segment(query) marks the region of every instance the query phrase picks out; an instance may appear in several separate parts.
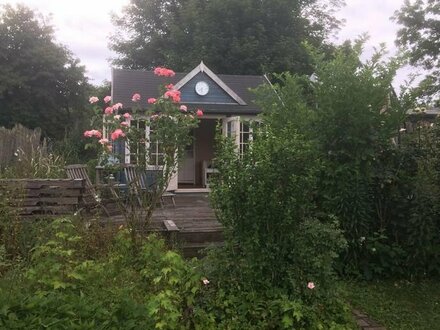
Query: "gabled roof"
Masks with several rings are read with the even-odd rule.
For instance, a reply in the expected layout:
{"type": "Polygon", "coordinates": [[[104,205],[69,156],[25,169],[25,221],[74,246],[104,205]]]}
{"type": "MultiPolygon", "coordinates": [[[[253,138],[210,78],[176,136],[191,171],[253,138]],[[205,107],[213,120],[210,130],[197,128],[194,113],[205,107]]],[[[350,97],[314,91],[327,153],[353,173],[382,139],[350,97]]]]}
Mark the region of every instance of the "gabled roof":
{"type": "Polygon", "coordinates": [[[255,95],[248,90],[267,82],[263,76],[245,75],[216,75],[202,63],[189,73],[178,73],[173,77],[163,77],[157,76],[151,71],[120,69],[112,69],[112,98],[113,102],[119,102],[123,104],[125,108],[131,108],[136,104],[131,101],[132,94],[139,93],[142,97],[141,102],[142,106],[149,107],[146,100],[151,97],[158,98],[160,86],[171,83],[175,85],[175,89],[184,89],[185,85],[195,77],[201,74],[205,74],[223,90],[233,102],[232,104],[202,103],[190,103],[191,107],[198,107],[203,109],[205,113],[226,114],[256,114],[261,112],[258,106],[253,102],[255,95]]]}
{"type": "Polygon", "coordinates": [[[205,73],[210,78],[221,88],[233,99],[240,105],[246,105],[246,102],[244,101],[229,87],[215,74],[201,61],[201,63],[183,78],[173,87],[178,90],[179,90],[193,78],[199,73],[205,73]]]}

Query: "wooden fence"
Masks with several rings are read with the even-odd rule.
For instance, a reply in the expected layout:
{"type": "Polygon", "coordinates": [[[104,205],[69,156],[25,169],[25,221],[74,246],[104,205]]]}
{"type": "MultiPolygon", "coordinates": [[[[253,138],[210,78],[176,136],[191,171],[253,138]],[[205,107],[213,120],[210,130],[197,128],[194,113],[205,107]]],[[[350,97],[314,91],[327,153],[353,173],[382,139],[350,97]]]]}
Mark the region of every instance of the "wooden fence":
{"type": "Polygon", "coordinates": [[[41,130],[38,128],[34,130],[25,127],[19,124],[18,124],[10,130],[0,126],[0,169],[12,164],[21,154],[29,155],[39,148],[47,149],[45,140],[41,146],[41,130]]]}

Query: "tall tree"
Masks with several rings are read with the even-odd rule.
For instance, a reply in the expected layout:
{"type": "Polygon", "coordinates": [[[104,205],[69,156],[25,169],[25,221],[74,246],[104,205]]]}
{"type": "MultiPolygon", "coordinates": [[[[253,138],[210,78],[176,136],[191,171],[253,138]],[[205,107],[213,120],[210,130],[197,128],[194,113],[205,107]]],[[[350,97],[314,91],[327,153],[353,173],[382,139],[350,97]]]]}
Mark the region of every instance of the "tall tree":
{"type": "Polygon", "coordinates": [[[302,44],[305,40],[314,45],[322,44],[326,37],[339,26],[340,22],[331,17],[334,10],[343,4],[343,0],[333,0],[329,1],[311,0],[296,1],[288,0],[273,0],[269,1],[257,0],[172,0],[168,1],[150,0],[131,0],[129,5],[125,7],[122,14],[114,17],[114,23],[119,30],[111,39],[110,47],[120,55],[114,60],[114,64],[122,67],[140,69],[149,69],[157,65],[167,65],[178,71],[185,71],[192,68],[202,59],[217,72],[235,74],[260,74],[266,72],[291,70],[304,73],[308,68],[308,56],[302,44]]]}
{"type": "Polygon", "coordinates": [[[400,10],[395,13],[394,19],[402,26],[398,32],[396,43],[408,52],[411,64],[426,69],[429,73],[419,86],[420,93],[433,99],[440,100],[440,2],[437,0],[419,0],[413,1],[405,0],[404,6],[400,10]]]}
{"type": "Polygon", "coordinates": [[[78,123],[79,114],[85,105],[88,86],[84,68],[69,50],[55,42],[53,27],[47,24],[45,19],[28,8],[21,5],[14,7],[10,5],[0,6],[0,112],[0,126],[12,127],[15,123],[20,123],[30,128],[41,127],[46,136],[55,137],[61,137],[67,127],[72,128],[72,123],[78,123]]]}

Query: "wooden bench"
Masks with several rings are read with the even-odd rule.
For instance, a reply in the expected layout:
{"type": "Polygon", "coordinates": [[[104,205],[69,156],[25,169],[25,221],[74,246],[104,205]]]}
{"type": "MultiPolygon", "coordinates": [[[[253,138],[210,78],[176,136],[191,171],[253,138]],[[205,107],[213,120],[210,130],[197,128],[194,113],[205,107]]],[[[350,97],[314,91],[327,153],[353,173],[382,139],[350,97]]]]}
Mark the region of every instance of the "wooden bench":
{"type": "Polygon", "coordinates": [[[80,201],[85,188],[85,181],[81,179],[2,179],[0,182],[0,196],[8,198],[7,204],[21,217],[54,217],[74,214],[79,208],[80,201]]]}

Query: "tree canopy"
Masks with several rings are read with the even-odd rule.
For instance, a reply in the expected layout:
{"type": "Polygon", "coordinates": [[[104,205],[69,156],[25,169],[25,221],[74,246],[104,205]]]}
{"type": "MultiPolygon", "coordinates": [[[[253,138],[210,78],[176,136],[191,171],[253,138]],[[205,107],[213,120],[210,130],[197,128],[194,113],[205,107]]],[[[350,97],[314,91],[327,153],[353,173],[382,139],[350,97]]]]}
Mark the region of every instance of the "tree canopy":
{"type": "Polygon", "coordinates": [[[395,13],[394,19],[402,26],[398,32],[396,43],[408,52],[411,64],[422,67],[430,72],[420,85],[420,90],[422,94],[439,99],[440,85],[440,2],[437,0],[417,0],[413,2],[405,0],[404,6],[395,13]]]}
{"type": "Polygon", "coordinates": [[[279,72],[289,70],[297,72],[306,72],[308,68],[308,56],[302,44],[305,40],[314,45],[320,45],[331,32],[338,28],[340,22],[332,17],[334,10],[343,4],[343,0],[322,1],[318,0],[305,0],[301,1],[281,0],[264,1],[260,0],[172,0],[168,1],[154,0],[131,0],[129,5],[125,7],[121,15],[115,15],[113,19],[118,31],[111,39],[110,47],[120,55],[112,63],[122,67],[136,69],[149,69],[158,65],[167,65],[178,71],[187,71],[203,60],[214,70],[221,73],[238,74],[260,74],[266,72],[279,72]]]}
{"type": "Polygon", "coordinates": [[[88,86],[87,79],[84,75],[85,69],[67,48],[56,43],[52,26],[48,24],[46,19],[21,4],[14,7],[10,5],[5,5],[0,8],[0,110],[2,115],[0,119],[0,126],[11,127],[16,123],[20,123],[30,128],[40,127],[46,136],[59,137],[63,135],[67,125],[72,130],[72,125],[78,122],[80,110],[84,108],[88,86]]]}

